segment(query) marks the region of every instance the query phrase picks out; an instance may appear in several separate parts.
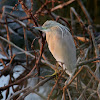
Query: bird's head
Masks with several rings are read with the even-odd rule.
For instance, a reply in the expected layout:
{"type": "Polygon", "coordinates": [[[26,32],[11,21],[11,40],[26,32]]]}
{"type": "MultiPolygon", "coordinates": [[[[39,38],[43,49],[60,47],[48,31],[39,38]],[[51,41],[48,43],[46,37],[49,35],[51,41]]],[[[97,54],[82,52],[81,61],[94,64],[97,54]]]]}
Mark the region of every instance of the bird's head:
{"type": "Polygon", "coordinates": [[[63,36],[63,34],[69,34],[69,29],[65,26],[64,26],[61,24],[55,21],[49,20],[50,21],[46,21],[41,27],[35,27],[35,29],[39,30],[47,34],[49,33],[52,34],[52,33],[55,34],[55,33],[59,34],[63,36]]]}
{"type": "Polygon", "coordinates": [[[51,21],[47,21],[40,27],[35,27],[35,29],[39,30],[46,33],[46,32],[51,31],[49,30],[53,28],[53,27],[61,25],[62,24],[60,24],[55,21],[49,20],[51,21]]]}

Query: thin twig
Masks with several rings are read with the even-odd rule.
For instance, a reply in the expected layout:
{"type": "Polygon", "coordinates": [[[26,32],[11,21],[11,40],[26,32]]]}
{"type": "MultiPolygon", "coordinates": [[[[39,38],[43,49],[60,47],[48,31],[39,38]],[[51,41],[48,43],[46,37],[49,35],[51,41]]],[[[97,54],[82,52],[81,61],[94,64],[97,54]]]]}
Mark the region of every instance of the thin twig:
{"type": "Polygon", "coordinates": [[[66,2],[55,7],[50,10],[53,11],[54,11],[58,9],[61,9],[66,6],[70,4],[76,0],[70,0],[66,2]]]}
{"type": "Polygon", "coordinates": [[[93,21],[90,16],[88,12],[83,4],[81,0],[77,0],[77,1],[84,13],[87,19],[89,24],[93,24],[93,21]]]}
{"type": "Polygon", "coordinates": [[[64,70],[59,76],[57,80],[56,81],[56,82],[51,91],[49,95],[48,96],[47,100],[50,100],[50,96],[51,96],[57,84],[61,77],[64,72],[64,70]]]}

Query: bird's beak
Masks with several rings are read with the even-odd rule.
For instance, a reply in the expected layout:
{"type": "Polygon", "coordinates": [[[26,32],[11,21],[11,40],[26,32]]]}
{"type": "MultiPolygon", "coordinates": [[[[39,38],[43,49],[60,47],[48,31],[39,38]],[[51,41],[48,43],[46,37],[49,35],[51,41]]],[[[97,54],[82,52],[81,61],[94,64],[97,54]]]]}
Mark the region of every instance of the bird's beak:
{"type": "Polygon", "coordinates": [[[42,27],[33,27],[38,30],[42,30],[42,27]]]}
{"type": "Polygon", "coordinates": [[[45,30],[44,29],[43,27],[35,27],[33,28],[41,31],[45,30]]]}

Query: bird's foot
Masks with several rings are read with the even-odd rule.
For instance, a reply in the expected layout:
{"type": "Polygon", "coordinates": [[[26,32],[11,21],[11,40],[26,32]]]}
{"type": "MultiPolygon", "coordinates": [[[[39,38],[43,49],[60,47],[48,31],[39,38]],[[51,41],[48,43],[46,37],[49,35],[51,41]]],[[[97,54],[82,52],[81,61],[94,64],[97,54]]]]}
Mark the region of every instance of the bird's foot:
{"type": "Polygon", "coordinates": [[[55,76],[55,74],[57,78],[57,75],[58,71],[56,69],[55,72],[51,75],[46,75],[45,77],[55,76]]]}
{"type": "Polygon", "coordinates": [[[59,65],[60,64],[56,63],[56,69],[54,70],[55,72],[51,75],[46,75],[45,77],[55,76],[56,74],[56,80],[57,78],[57,72],[58,74],[61,70],[58,69],[59,65]]]}

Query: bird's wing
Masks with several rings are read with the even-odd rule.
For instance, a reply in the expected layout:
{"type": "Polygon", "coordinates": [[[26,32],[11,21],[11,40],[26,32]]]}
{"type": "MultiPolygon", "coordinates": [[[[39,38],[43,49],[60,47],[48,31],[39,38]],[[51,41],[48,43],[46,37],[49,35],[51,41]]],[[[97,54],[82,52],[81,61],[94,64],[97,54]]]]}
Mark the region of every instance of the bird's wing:
{"type": "Polygon", "coordinates": [[[75,45],[74,40],[71,34],[67,28],[68,27],[62,26],[60,28],[59,26],[59,31],[58,31],[60,36],[62,37],[62,41],[60,41],[60,45],[62,45],[63,50],[66,50],[63,52],[67,53],[65,55],[65,59],[69,60],[70,64],[75,63],[76,65],[76,49],[75,45]],[[65,46],[65,47],[64,48],[64,46],[65,46]]]}

